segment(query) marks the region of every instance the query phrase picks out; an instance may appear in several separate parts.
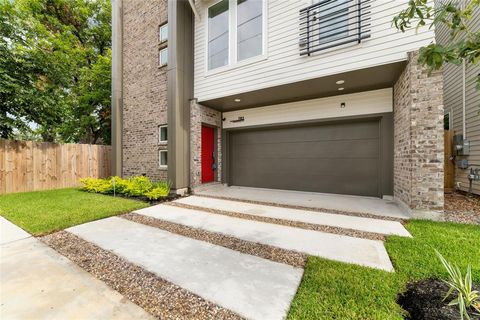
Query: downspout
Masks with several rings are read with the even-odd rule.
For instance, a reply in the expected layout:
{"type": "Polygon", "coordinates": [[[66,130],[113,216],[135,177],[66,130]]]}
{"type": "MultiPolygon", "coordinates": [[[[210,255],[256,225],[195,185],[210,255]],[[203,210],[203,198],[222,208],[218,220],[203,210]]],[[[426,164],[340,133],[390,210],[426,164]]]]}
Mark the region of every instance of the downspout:
{"type": "Polygon", "coordinates": [[[466,66],[465,59],[463,59],[462,68],[462,123],[463,139],[465,140],[467,139],[466,122],[466,66]]]}
{"type": "Polygon", "coordinates": [[[112,0],[112,66],[111,75],[112,79],[111,90],[111,132],[112,156],[111,175],[122,176],[122,120],[123,98],[123,63],[122,59],[123,43],[123,31],[122,14],[123,16],[122,0],[112,0]]]}

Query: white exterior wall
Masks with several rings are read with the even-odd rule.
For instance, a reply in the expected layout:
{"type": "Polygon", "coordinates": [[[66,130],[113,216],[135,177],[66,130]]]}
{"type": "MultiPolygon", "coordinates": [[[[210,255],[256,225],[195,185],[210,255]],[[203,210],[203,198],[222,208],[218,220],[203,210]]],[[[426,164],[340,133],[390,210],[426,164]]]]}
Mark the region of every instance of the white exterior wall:
{"type": "Polygon", "coordinates": [[[292,122],[315,120],[343,117],[393,112],[393,88],[387,88],[378,90],[309,100],[248,109],[222,113],[224,118],[223,127],[225,129],[264,125],[271,124],[280,124],[292,122]],[[239,118],[244,116],[244,121],[240,122],[230,122],[239,118]],[[345,107],[341,108],[341,103],[345,103],[345,107]]]}
{"type": "Polygon", "coordinates": [[[208,0],[196,0],[196,7],[201,17],[195,19],[195,62],[194,95],[201,102],[207,100],[274,86],[286,84],[369,67],[406,60],[407,52],[415,50],[434,41],[434,30],[422,29],[415,33],[415,29],[405,33],[398,32],[392,25],[392,20],[395,15],[406,7],[408,0],[371,0],[371,38],[365,40],[360,44],[355,43],[349,45],[315,53],[311,56],[299,56],[299,10],[312,4],[312,0],[267,0],[266,50],[265,56],[250,63],[246,61],[240,65],[207,72],[206,63],[206,45],[207,7],[216,1],[208,0]]]}

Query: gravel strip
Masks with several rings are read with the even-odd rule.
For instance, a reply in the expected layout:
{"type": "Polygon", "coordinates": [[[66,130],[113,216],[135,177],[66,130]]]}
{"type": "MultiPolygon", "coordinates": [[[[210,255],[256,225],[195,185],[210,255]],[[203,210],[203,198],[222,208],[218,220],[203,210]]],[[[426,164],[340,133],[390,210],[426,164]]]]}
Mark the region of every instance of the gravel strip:
{"type": "Polygon", "coordinates": [[[275,224],[323,232],[360,238],[384,241],[386,237],[385,235],[363,231],[338,227],[314,224],[296,221],[275,218],[239,213],[196,206],[181,203],[169,202],[168,205],[181,207],[191,209],[238,218],[275,224]]]}
{"type": "Polygon", "coordinates": [[[241,317],[230,311],[214,304],[186,290],[158,277],[154,274],[139,267],[110,252],[65,231],[61,231],[39,239],[102,281],[151,314],[160,319],[242,319],[241,317]]]}
{"type": "Polygon", "coordinates": [[[201,197],[219,199],[224,200],[228,200],[247,203],[257,204],[278,207],[294,209],[299,209],[309,211],[317,212],[338,214],[359,217],[371,218],[380,220],[384,220],[401,222],[403,224],[407,222],[404,219],[386,216],[381,216],[367,213],[353,212],[322,208],[318,208],[299,206],[290,205],[274,203],[242,199],[226,197],[209,195],[205,195],[201,194],[193,193],[193,195],[201,197]]]}
{"type": "Polygon", "coordinates": [[[123,218],[139,223],[153,227],[159,228],[179,235],[225,247],[243,253],[253,255],[263,258],[297,267],[304,267],[307,259],[307,255],[302,253],[297,252],[258,243],[243,240],[219,233],[198,229],[169,222],[154,218],[133,213],[129,213],[121,216],[123,218]]]}
{"type": "Polygon", "coordinates": [[[469,196],[458,192],[450,194],[445,194],[445,217],[446,221],[461,223],[480,224],[480,196],[474,195],[469,196]]]}

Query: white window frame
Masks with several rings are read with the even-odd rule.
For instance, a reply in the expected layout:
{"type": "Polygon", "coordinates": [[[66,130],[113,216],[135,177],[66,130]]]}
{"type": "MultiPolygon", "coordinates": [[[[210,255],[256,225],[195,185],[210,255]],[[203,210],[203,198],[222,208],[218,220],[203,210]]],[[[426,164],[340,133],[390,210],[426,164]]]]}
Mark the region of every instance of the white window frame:
{"type": "Polygon", "coordinates": [[[168,125],[160,125],[159,127],[158,125],[158,130],[159,136],[158,140],[159,144],[167,144],[168,142],[168,125]],[[167,140],[162,140],[161,135],[162,137],[161,132],[163,127],[164,128],[167,130],[167,140]]]}
{"type": "Polygon", "coordinates": [[[158,153],[159,158],[158,165],[159,163],[159,168],[162,169],[167,169],[168,167],[168,150],[166,150],[160,149],[158,153]],[[166,165],[162,165],[161,160],[162,162],[162,153],[166,153],[167,155],[167,163],[166,165]]]}
{"type": "Polygon", "coordinates": [[[164,43],[168,41],[168,23],[169,22],[165,23],[159,26],[158,33],[159,31],[159,41],[160,43],[164,43]],[[164,28],[166,27],[167,29],[167,36],[166,38],[162,40],[161,37],[162,32],[161,32],[163,27],[164,28]]]}
{"type": "Polygon", "coordinates": [[[158,52],[158,61],[159,67],[162,67],[167,65],[168,63],[168,47],[165,47],[161,49],[158,52]],[[166,60],[163,64],[161,61],[161,55],[162,51],[167,51],[167,62],[166,60]]]}
{"type": "Polygon", "coordinates": [[[262,54],[238,61],[237,56],[237,0],[229,0],[229,9],[228,13],[229,17],[229,33],[228,64],[224,66],[212,69],[208,69],[208,58],[209,60],[208,43],[209,34],[208,27],[208,9],[223,0],[218,0],[213,2],[205,8],[204,16],[205,16],[205,46],[205,76],[216,74],[229,70],[258,62],[268,58],[267,46],[268,42],[267,28],[268,16],[268,0],[262,0],[262,41],[262,54]]]}

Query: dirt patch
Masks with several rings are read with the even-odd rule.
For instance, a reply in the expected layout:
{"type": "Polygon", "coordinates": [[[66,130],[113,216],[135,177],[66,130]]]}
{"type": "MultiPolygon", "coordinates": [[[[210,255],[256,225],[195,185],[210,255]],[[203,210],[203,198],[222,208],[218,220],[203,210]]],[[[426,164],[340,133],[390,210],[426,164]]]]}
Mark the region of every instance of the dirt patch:
{"type": "Polygon", "coordinates": [[[476,195],[468,195],[464,193],[458,192],[449,194],[445,194],[445,220],[452,222],[465,223],[476,224],[480,224],[480,196],[476,195]]]}
{"type": "MultiPolygon", "coordinates": [[[[460,317],[458,306],[448,306],[448,302],[456,297],[452,295],[444,301],[444,297],[448,291],[448,286],[441,280],[432,278],[408,284],[406,292],[399,296],[398,303],[410,314],[405,318],[408,320],[458,320],[460,317]]],[[[472,314],[470,319],[475,320],[480,319],[480,317],[472,314]]],[[[475,289],[479,289],[478,285],[475,289]]]]}
{"type": "Polygon", "coordinates": [[[61,231],[39,239],[74,262],[92,275],[101,280],[130,300],[144,309],[151,314],[160,319],[242,319],[241,317],[230,311],[206,300],[186,290],[158,277],[154,274],[143,269],[110,252],[65,231],[61,231]]]}

